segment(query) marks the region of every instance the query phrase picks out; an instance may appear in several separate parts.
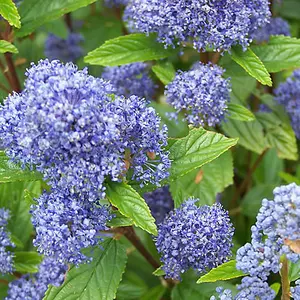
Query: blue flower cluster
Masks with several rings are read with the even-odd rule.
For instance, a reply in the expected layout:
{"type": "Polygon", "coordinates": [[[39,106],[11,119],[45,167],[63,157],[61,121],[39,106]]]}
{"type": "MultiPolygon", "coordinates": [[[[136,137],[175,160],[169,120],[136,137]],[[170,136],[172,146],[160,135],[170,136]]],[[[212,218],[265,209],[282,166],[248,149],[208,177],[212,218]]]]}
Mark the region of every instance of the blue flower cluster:
{"type": "Polygon", "coordinates": [[[153,97],[155,92],[156,86],[153,81],[149,75],[149,66],[145,63],[134,63],[121,66],[113,67],[105,67],[102,76],[103,79],[109,81],[114,86],[115,90],[115,94],[120,95],[129,96],[134,95],[151,100],[153,97]]]}
{"type": "Polygon", "coordinates": [[[127,5],[129,0],[105,0],[104,3],[107,7],[118,7],[125,6],[127,5]]]}
{"type": "Polygon", "coordinates": [[[275,17],[277,18],[271,18],[270,23],[267,24],[261,28],[258,29],[253,35],[253,40],[254,40],[259,43],[266,42],[270,41],[269,40],[270,36],[275,35],[281,35],[290,36],[290,28],[288,22],[279,17],[275,17]]]}
{"type": "Polygon", "coordinates": [[[291,123],[296,135],[299,140],[300,138],[300,70],[295,70],[291,76],[285,82],[280,84],[278,88],[274,90],[275,96],[275,100],[280,104],[284,106],[291,119],[291,123]]]}
{"type": "Polygon", "coordinates": [[[80,44],[84,41],[83,36],[78,33],[69,33],[66,39],[61,38],[53,34],[49,34],[47,39],[45,43],[45,56],[51,60],[59,59],[65,62],[74,62],[78,59],[83,56],[84,52],[80,44]]]}
{"type": "Polygon", "coordinates": [[[177,115],[181,112],[183,112],[186,120],[191,124],[198,126],[202,126],[206,124],[213,126],[220,123],[224,119],[228,103],[230,99],[230,90],[231,88],[229,79],[221,78],[224,70],[217,65],[197,63],[192,69],[186,72],[179,71],[172,82],[166,86],[165,94],[168,102],[171,105],[176,109],[177,115]]]}
{"type": "Polygon", "coordinates": [[[295,282],[296,284],[295,286],[290,288],[292,298],[295,300],[300,300],[300,280],[298,280],[295,282]]]}
{"type": "Polygon", "coordinates": [[[8,210],[1,208],[0,211],[0,273],[4,274],[5,273],[11,273],[13,270],[13,255],[9,250],[8,252],[7,247],[15,247],[15,246],[10,239],[9,234],[7,230],[7,226],[10,215],[8,210]]]}
{"type": "Polygon", "coordinates": [[[174,203],[168,186],[163,186],[165,187],[159,188],[151,192],[145,193],[143,196],[150,209],[153,216],[158,224],[162,222],[164,219],[165,215],[171,211],[174,207],[174,203]]]}
{"type": "Polygon", "coordinates": [[[161,256],[161,261],[164,263],[162,269],[166,272],[166,277],[180,280],[180,274],[186,271],[190,268],[197,270],[197,272],[202,273],[216,267],[226,261],[231,255],[233,228],[227,213],[219,203],[212,206],[203,206],[199,207],[194,203],[198,200],[193,199],[189,199],[179,207],[169,213],[158,227],[158,235],[156,241],[156,246],[161,256]]]}
{"type": "Polygon", "coordinates": [[[20,278],[9,283],[8,295],[4,300],[39,300],[43,299],[44,295],[48,288],[48,284],[55,286],[60,286],[64,280],[64,276],[67,270],[67,266],[59,263],[53,259],[49,258],[45,258],[41,264],[40,264],[38,273],[32,275],[32,276],[28,274],[24,275],[20,278]]]}
{"type": "Polygon", "coordinates": [[[200,51],[205,51],[206,47],[211,47],[219,51],[224,50],[228,50],[234,45],[241,44],[244,48],[249,45],[253,33],[257,28],[262,27],[267,23],[270,15],[269,4],[269,0],[252,0],[234,1],[228,0],[218,1],[196,0],[133,0],[128,3],[124,13],[124,18],[128,23],[131,29],[148,34],[152,32],[157,32],[159,40],[167,45],[174,45],[178,43],[193,42],[194,48],[200,51]]]}

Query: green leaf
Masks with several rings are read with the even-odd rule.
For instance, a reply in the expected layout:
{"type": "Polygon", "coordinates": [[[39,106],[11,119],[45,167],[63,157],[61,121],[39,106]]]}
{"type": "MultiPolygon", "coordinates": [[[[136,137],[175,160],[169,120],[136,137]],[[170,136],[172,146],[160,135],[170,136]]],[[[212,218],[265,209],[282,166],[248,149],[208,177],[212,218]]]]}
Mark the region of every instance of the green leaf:
{"type": "Polygon", "coordinates": [[[93,259],[91,263],[87,264],[83,264],[78,267],[74,266],[71,267],[62,286],[56,287],[51,286],[46,293],[44,300],[89,300],[94,299],[111,300],[116,297],[116,292],[124,271],[127,259],[126,252],[126,248],[118,241],[112,239],[108,239],[101,244],[101,248],[99,247],[94,248],[93,253],[93,259]]]}
{"type": "Polygon", "coordinates": [[[133,221],[130,219],[124,216],[118,211],[112,211],[111,213],[115,215],[115,216],[112,220],[107,223],[107,226],[112,227],[122,227],[131,226],[133,225],[133,221]]]}
{"type": "Polygon", "coordinates": [[[241,271],[236,269],[236,263],[235,259],[225,263],[213,269],[205,275],[201,276],[197,283],[212,282],[227,280],[247,275],[241,271]]]}
{"type": "Polygon", "coordinates": [[[161,266],[155,270],[152,274],[156,276],[164,276],[165,275],[165,271],[161,268],[163,267],[161,266]]]}
{"type": "Polygon", "coordinates": [[[279,7],[280,11],[279,12],[281,17],[289,18],[293,19],[300,20],[299,12],[300,10],[300,2],[297,0],[284,0],[283,2],[279,4],[281,6],[279,7]]]}
{"type": "Polygon", "coordinates": [[[8,157],[6,156],[4,152],[0,152],[0,183],[14,182],[19,181],[34,181],[43,179],[41,174],[37,172],[31,171],[28,169],[23,170],[16,164],[10,161],[8,157]]]}
{"type": "Polygon", "coordinates": [[[285,69],[294,68],[300,67],[300,39],[298,39],[286,36],[271,36],[270,41],[266,44],[252,47],[253,52],[260,58],[269,72],[277,72],[281,71],[285,69]]]}
{"type": "Polygon", "coordinates": [[[300,277],[300,263],[299,261],[295,263],[293,263],[289,261],[289,268],[288,270],[289,272],[288,277],[289,275],[289,280],[292,282],[298,280],[300,277]]]}
{"type": "Polygon", "coordinates": [[[245,69],[247,73],[249,73],[252,77],[256,78],[259,82],[265,85],[272,86],[272,81],[271,77],[266,68],[262,62],[250,48],[249,48],[245,51],[243,51],[242,47],[238,46],[236,46],[232,48],[231,52],[231,56],[233,60],[245,69]]]}
{"type": "Polygon", "coordinates": [[[228,186],[233,183],[233,161],[231,151],[227,151],[216,159],[206,164],[199,170],[195,170],[176,180],[170,183],[170,189],[174,202],[175,207],[179,207],[187,198],[191,197],[200,198],[199,205],[209,204],[210,205],[214,203],[216,198],[216,195],[224,190],[228,186]]]}
{"type": "Polygon", "coordinates": [[[282,178],[285,182],[289,184],[294,182],[295,183],[298,185],[300,185],[300,179],[299,179],[296,177],[288,173],[284,172],[280,172],[279,174],[280,178],[282,178]]]}
{"type": "Polygon", "coordinates": [[[174,67],[171,62],[165,61],[167,62],[159,62],[155,65],[152,68],[152,70],[155,74],[161,81],[164,85],[166,85],[170,83],[174,79],[176,72],[175,68],[174,67]]]}
{"type": "Polygon", "coordinates": [[[118,183],[112,182],[108,184],[106,192],[107,197],[112,204],[119,209],[120,213],[127,217],[131,219],[135,225],[154,235],[157,235],[157,229],[155,224],[155,220],[152,216],[149,208],[144,199],[130,186],[124,183],[118,183]]]}
{"type": "Polygon", "coordinates": [[[38,197],[38,195],[33,195],[31,192],[26,189],[24,191],[24,199],[28,204],[29,206],[37,204],[37,202],[33,199],[36,198],[38,197]]]}
{"type": "Polygon", "coordinates": [[[127,64],[135,62],[141,62],[151,60],[155,60],[168,57],[170,55],[174,52],[174,49],[165,49],[164,46],[156,41],[156,36],[154,35],[147,36],[143,34],[129,34],[131,35],[122,36],[106,41],[103,45],[89,53],[84,59],[85,62],[93,65],[112,66],[127,64]]]}
{"type": "Polygon", "coordinates": [[[163,285],[158,285],[147,291],[148,292],[139,299],[142,300],[158,300],[162,299],[163,296],[166,290],[166,287],[162,286],[163,285]]]}
{"type": "Polygon", "coordinates": [[[63,0],[65,1],[57,0],[25,0],[19,8],[21,18],[22,26],[16,33],[17,37],[22,37],[27,35],[33,32],[37,28],[43,24],[50,21],[57,19],[65,14],[76,10],[80,8],[89,5],[97,0],[63,0]]]}
{"type": "Polygon", "coordinates": [[[188,136],[177,140],[173,139],[170,140],[170,144],[169,150],[170,154],[169,157],[172,163],[170,171],[170,179],[174,180],[190,172],[215,159],[227,150],[236,144],[238,139],[234,139],[226,138],[224,135],[205,130],[202,128],[191,130],[188,136]]]}
{"type": "Polygon", "coordinates": [[[9,236],[11,242],[18,248],[22,248],[20,249],[24,248],[24,245],[20,239],[14,235],[10,234],[10,238],[9,236]]]}
{"type": "Polygon", "coordinates": [[[227,108],[228,113],[229,113],[227,117],[230,119],[233,119],[241,121],[245,121],[247,122],[255,120],[255,116],[254,115],[251,111],[244,107],[244,106],[232,103],[229,103],[228,106],[228,110],[227,108]]]}
{"type": "Polygon", "coordinates": [[[276,282],[274,283],[269,287],[275,291],[275,295],[277,295],[278,294],[281,287],[281,284],[276,282]]]}
{"type": "Polygon", "coordinates": [[[16,271],[22,273],[26,274],[27,273],[34,273],[38,272],[38,267],[42,260],[42,257],[36,252],[15,252],[14,255],[14,266],[16,271]]]}
{"type": "Polygon", "coordinates": [[[15,27],[20,28],[21,26],[20,17],[17,9],[16,6],[12,0],[1,0],[0,3],[0,14],[3,18],[7,20],[10,25],[15,27]]]}
{"type": "Polygon", "coordinates": [[[18,53],[18,49],[12,44],[9,42],[4,40],[0,40],[0,53],[4,53],[8,52],[13,53],[18,53]]]}

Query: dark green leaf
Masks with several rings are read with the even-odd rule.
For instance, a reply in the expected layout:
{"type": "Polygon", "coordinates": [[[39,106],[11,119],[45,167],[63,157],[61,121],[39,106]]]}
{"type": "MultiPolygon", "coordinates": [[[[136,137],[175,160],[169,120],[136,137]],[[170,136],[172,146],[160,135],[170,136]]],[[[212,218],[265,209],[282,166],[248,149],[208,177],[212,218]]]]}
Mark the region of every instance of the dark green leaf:
{"type": "Polygon", "coordinates": [[[16,6],[12,0],[1,0],[0,3],[0,15],[9,22],[10,25],[15,27],[19,28],[21,27],[20,18],[18,11],[16,7],[16,6]]]}
{"type": "Polygon", "coordinates": [[[233,146],[237,143],[237,139],[233,139],[227,138],[224,135],[209,131],[204,130],[202,127],[198,129],[194,129],[190,131],[189,135],[183,138],[175,140],[175,139],[170,141],[170,145],[171,145],[169,149],[170,153],[169,157],[172,161],[172,165],[170,171],[170,179],[175,180],[180,177],[190,172],[215,159],[227,150],[233,146]]]}
{"type": "Polygon", "coordinates": [[[161,300],[166,290],[166,287],[162,286],[163,285],[158,285],[149,290],[146,294],[141,297],[140,300],[161,300]]]}
{"type": "Polygon", "coordinates": [[[232,59],[246,70],[246,72],[263,84],[265,85],[272,86],[272,81],[271,77],[266,68],[262,62],[250,48],[245,51],[239,46],[234,46],[231,51],[231,55],[232,59]]]}
{"type": "Polygon", "coordinates": [[[38,267],[42,260],[42,257],[36,252],[15,252],[14,255],[14,266],[16,271],[22,273],[26,274],[27,273],[34,273],[38,272],[38,267]]]}
{"type": "Polygon", "coordinates": [[[251,111],[244,107],[244,106],[232,103],[229,103],[228,106],[228,114],[227,118],[241,121],[245,121],[247,122],[255,120],[255,116],[254,115],[251,111]]]}
{"type": "Polygon", "coordinates": [[[155,65],[152,68],[152,69],[155,74],[161,81],[164,85],[166,85],[170,83],[174,79],[176,72],[175,68],[174,67],[171,62],[165,61],[167,62],[159,62],[155,65]]]}
{"type": "Polygon", "coordinates": [[[131,34],[124,36],[118,37],[107,41],[101,46],[88,54],[84,59],[85,62],[93,65],[112,66],[127,64],[135,62],[141,62],[151,60],[155,60],[167,57],[175,51],[172,49],[165,49],[164,46],[156,41],[156,36],[154,35],[147,36],[143,34],[131,34]]]}
{"type": "Polygon", "coordinates": [[[0,40],[0,53],[4,53],[8,52],[13,53],[18,53],[18,49],[12,44],[4,40],[0,40]]]}
{"type": "Polygon", "coordinates": [[[117,289],[126,265],[127,258],[126,253],[126,248],[118,241],[112,239],[108,239],[101,244],[101,248],[98,247],[93,250],[93,259],[91,263],[78,266],[80,267],[72,266],[70,269],[62,286],[56,287],[51,286],[46,293],[44,300],[89,300],[93,299],[106,300],[111,300],[115,298],[117,289]]]}
{"type": "Polygon", "coordinates": [[[300,39],[284,36],[272,36],[267,44],[252,47],[253,52],[259,57],[266,67],[269,72],[277,72],[281,71],[285,69],[294,68],[300,67],[300,39]]]}
{"type": "Polygon", "coordinates": [[[40,173],[31,171],[28,169],[22,170],[19,166],[14,163],[11,162],[4,152],[0,152],[0,183],[14,182],[19,181],[33,181],[40,180],[42,179],[42,175],[40,173]]]}
{"type": "Polygon", "coordinates": [[[300,20],[299,12],[300,10],[300,2],[297,0],[285,0],[280,3],[279,11],[280,15],[286,18],[297,19],[295,20],[300,20]]]}
{"type": "Polygon", "coordinates": [[[19,9],[20,14],[21,18],[22,26],[16,33],[18,37],[26,36],[31,33],[37,28],[43,24],[50,21],[57,19],[63,15],[88,5],[96,1],[97,0],[63,0],[65,1],[57,0],[25,0],[21,5],[19,9]]]}
{"type": "Polygon", "coordinates": [[[235,259],[230,261],[225,263],[213,269],[205,275],[201,276],[197,283],[212,282],[227,280],[240,277],[247,275],[241,271],[236,269],[236,263],[235,259]]]}
{"type": "Polygon", "coordinates": [[[124,183],[119,183],[111,182],[107,187],[106,195],[109,200],[114,206],[118,208],[121,213],[125,216],[131,219],[135,225],[145,230],[151,234],[157,235],[157,229],[155,224],[155,220],[152,216],[148,206],[143,198],[130,186],[124,183]]]}
{"type": "Polygon", "coordinates": [[[122,227],[131,226],[133,225],[133,221],[130,219],[124,216],[118,211],[112,211],[112,215],[113,213],[115,216],[112,220],[107,223],[107,226],[112,227],[122,227]]]}

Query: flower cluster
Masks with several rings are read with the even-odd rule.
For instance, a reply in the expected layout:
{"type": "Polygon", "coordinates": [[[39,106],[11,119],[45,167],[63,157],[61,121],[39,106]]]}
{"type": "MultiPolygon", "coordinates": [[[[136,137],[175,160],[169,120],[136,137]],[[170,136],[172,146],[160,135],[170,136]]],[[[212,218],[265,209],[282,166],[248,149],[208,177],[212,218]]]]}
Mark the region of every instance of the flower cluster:
{"type": "Polygon", "coordinates": [[[164,219],[165,215],[171,211],[174,207],[174,203],[168,186],[163,186],[165,187],[159,188],[151,192],[145,193],[143,196],[147,203],[151,211],[151,212],[155,219],[158,224],[162,222],[164,219]]]}
{"type": "Polygon", "coordinates": [[[154,95],[156,87],[153,81],[149,75],[149,66],[145,63],[134,63],[121,66],[113,67],[106,67],[102,75],[102,79],[109,81],[114,86],[115,90],[115,94],[127,96],[134,95],[151,100],[154,95]]]}
{"type": "Polygon", "coordinates": [[[96,205],[78,195],[72,195],[64,194],[60,191],[52,189],[51,193],[45,193],[37,199],[38,203],[32,207],[32,222],[36,229],[36,237],[33,242],[36,247],[38,247],[38,251],[47,256],[55,258],[60,263],[69,262],[77,265],[88,260],[86,256],[81,253],[81,249],[96,245],[101,239],[100,232],[107,229],[105,225],[107,221],[111,220],[112,218],[107,207],[105,206],[96,205]]]}
{"type": "Polygon", "coordinates": [[[249,45],[253,33],[257,28],[262,27],[267,23],[270,15],[269,4],[268,0],[219,1],[195,0],[131,0],[125,9],[124,18],[128,23],[131,29],[148,34],[152,32],[157,32],[159,40],[167,45],[174,45],[181,42],[193,42],[194,48],[200,51],[205,51],[206,47],[211,47],[217,50],[228,50],[234,45],[241,44],[244,48],[249,45]]]}
{"type": "Polygon", "coordinates": [[[7,230],[7,225],[10,215],[9,216],[9,211],[2,208],[0,210],[0,273],[4,274],[5,273],[11,273],[13,270],[13,255],[9,250],[8,252],[7,247],[14,247],[15,245],[11,242],[8,231],[7,230]]]}
{"type": "Polygon", "coordinates": [[[219,203],[212,206],[208,206],[196,207],[194,199],[189,199],[178,208],[168,214],[164,220],[158,227],[158,235],[156,241],[156,246],[161,256],[161,261],[164,263],[162,268],[165,272],[168,278],[180,279],[180,274],[192,268],[201,273],[216,267],[226,261],[231,255],[233,228],[227,213],[219,203]]]}
{"type": "Polygon", "coordinates": [[[30,274],[24,275],[20,278],[9,283],[8,295],[4,300],[39,300],[43,299],[44,295],[48,288],[48,285],[59,286],[63,282],[64,276],[67,270],[67,266],[59,263],[53,259],[49,258],[45,258],[40,265],[38,273],[31,276],[30,274]]]}
{"type": "Polygon", "coordinates": [[[127,5],[129,0],[105,0],[104,3],[107,7],[118,7],[125,6],[127,5]]]}
{"type": "Polygon", "coordinates": [[[166,86],[165,94],[167,98],[167,102],[175,108],[178,114],[179,112],[183,112],[186,120],[191,124],[198,126],[202,126],[206,124],[213,126],[220,123],[224,119],[228,103],[230,99],[230,80],[222,78],[224,70],[218,66],[210,64],[206,65],[197,62],[192,69],[186,72],[179,71],[172,82],[166,86]]]}
{"type": "Polygon", "coordinates": [[[284,106],[291,119],[292,126],[298,139],[300,139],[300,70],[295,70],[291,76],[283,84],[282,82],[276,90],[275,88],[275,100],[280,104],[284,106]]]}
{"type": "Polygon", "coordinates": [[[295,286],[290,288],[292,298],[296,300],[300,300],[300,280],[298,280],[295,282],[296,284],[295,286]]]}
{"type": "Polygon", "coordinates": [[[288,22],[279,17],[275,18],[271,18],[270,23],[266,24],[266,25],[259,29],[253,34],[253,38],[256,42],[260,43],[269,41],[270,36],[275,35],[281,35],[290,36],[290,28],[288,22]]]}
{"type": "Polygon", "coordinates": [[[78,59],[83,56],[84,53],[82,48],[80,45],[84,40],[82,35],[77,33],[69,33],[66,39],[61,38],[53,34],[49,34],[49,35],[45,43],[45,56],[51,60],[59,59],[65,62],[74,62],[78,59]]]}

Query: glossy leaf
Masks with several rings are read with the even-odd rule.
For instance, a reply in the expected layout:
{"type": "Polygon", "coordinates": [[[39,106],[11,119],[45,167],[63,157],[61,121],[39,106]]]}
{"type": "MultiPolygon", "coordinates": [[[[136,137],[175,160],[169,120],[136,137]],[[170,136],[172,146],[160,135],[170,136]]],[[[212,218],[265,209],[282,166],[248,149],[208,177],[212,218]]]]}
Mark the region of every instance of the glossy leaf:
{"type": "Polygon", "coordinates": [[[26,274],[27,273],[35,273],[38,271],[38,267],[42,260],[42,257],[36,252],[15,252],[14,255],[14,266],[16,271],[22,273],[26,274]]]}
{"type": "Polygon", "coordinates": [[[155,74],[161,81],[164,85],[166,85],[170,83],[174,79],[176,72],[173,65],[169,62],[168,61],[166,62],[160,62],[153,66],[152,69],[152,70],[155,74]]]}
{"type": "Polygon", "coordinates": [[[165,49],[164,46],[156,41],[156,36],[154,35],[147,36],[143,34],[129,34],[131,35],[122,36],[106,41],[103,45],[96,49],[88,53],[88,54],[84,59],[85,62],[94,65],[110,66],[114,66],[132,63],[137,62],[141,62],[151,60],[155,60],[167,57],[175,51],[172,49],[165,49]]]}
{"type": "Polygon", "coordinates": [[[12,44],[7,41],[3,40],[0,40],[0,53],[4,53],[8,52],[13,53],[18,53],[18,49],[12,44]]]}
{"type": "Polygon", "coordinates": [[[156,235],[157,233],[157,229],[155,224],[155,220],[152,216],[149,208],[144,199],[130,186],[124,183],[119,183],[111,182],[107,187],[106,195],[109,200],[111,204],[118,208],[121,214],[131,219],[135,225],[145,230],[151,234],[156,235]]]}
{"type": "Polygon", "coordinates": [[[131,226],[133,225],[133,221],[129,218],[126,217],[119,212],[117,211],[113,211],[110,213],[114,214],[115,217],[110,221],[107,224],[107,226],[112,227],[122,227],[131,226]]]}
{"type": "Polygon", "coordinates": [[[249,110],[243,106],[238,104],[230,103],[228,105],[228,110],[227,108],[228,113],[227,118],[241,121],[245,121],[247,122],[255,120],[255,117],[253,113],[249,110]]]}
{"type": "Polygon", "coordinates": [[[0,3],[0,14],[3,18],[7,20],[10,25],[15,27],[20,28],[21,26],[20,17],[16,6],[13,0],[1,0],[0,3]]]}

